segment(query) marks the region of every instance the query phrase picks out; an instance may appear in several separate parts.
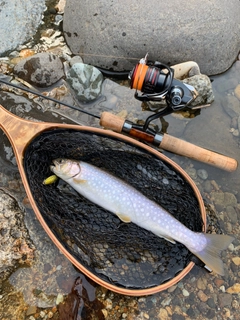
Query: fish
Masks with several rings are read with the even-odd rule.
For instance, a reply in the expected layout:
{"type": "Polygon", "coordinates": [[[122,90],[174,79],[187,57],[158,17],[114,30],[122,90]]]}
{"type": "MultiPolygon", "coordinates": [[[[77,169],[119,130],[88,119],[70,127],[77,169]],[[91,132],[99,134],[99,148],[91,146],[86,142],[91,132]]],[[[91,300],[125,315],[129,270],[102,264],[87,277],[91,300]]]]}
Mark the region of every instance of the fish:
{"type": "Polygon", "coordinates": [[[50,168],[53,173],[68,184],[84,197],[103,208],[118,216],[119,219],[125,223],[134,223],[139,226],[172,243],[180,242],[185,246],[196,256],[212,271],[216,272],[217,274],[224,275],[224,266],[220,256],[220,253],[227,248],[234,239],[232,236],[221,234],[209,234],[202,232],[195,232],[189,229],[158,204],[145,196],[140,192],[126,182],[102,169],[86,162],[69,159],[60,158],[54,160],[50,168]]]}

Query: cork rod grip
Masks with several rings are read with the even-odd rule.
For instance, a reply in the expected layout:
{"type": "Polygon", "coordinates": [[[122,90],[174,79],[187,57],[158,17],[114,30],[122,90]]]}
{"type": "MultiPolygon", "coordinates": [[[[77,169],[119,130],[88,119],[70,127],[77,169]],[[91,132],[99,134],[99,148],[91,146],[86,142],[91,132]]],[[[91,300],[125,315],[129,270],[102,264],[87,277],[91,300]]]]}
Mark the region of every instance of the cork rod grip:
{"type": "Polygon", "coordinates": [[[167,134],[164,134],[162,141],[159,147],[163,149],[174,153],[180,155],[188,157],[192,159],[200,161],[211,165],[230,172],[235,171],[238,165],[236,160],[232,158],[222,155],[206,149],[200,147],[185,141],[174,137],[167,134]]]}
{"type": "Polygon", "coordinates": [[[117,116],[108,112],[103,112],[101,115],[100,121],[100,125],[105,128],[108,129],[112,130],[116,132],[121,133],[125,120],[120,118],[117,116]]]}

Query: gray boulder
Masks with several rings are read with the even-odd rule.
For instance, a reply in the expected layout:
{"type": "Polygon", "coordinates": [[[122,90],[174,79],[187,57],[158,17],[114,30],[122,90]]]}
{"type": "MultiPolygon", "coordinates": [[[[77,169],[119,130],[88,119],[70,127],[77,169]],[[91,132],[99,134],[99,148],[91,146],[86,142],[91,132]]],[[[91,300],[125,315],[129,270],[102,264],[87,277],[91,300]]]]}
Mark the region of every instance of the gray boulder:
{"type": "Polygon", "coordinates": [[[21,1],[17,0],[5,1],[0,1],[0,8],[1,6],[0,15],[1,26],[0,31],[0,55],[2,55],[8,51],[15,49],[18,45],[22,44],[30,39],[36,32],[37,28],[41,22],[43,13],[46,7],[45,0],[27,0],[21,1]]]}
{"type": "Polygon", "coordinates": [[[83,57],[84,63],[115,70],[127,70],[132,68],[140,58],[144,57],[148,51],[150,60],[157,60],[171,65],[190,60],[194,60],[199,64],[201,72],[208,75],[217,74],[222,72],[229,68],[237,56],[240,48],[240,7],[239,0],[205,1],[180,1],[175,0],[165,1],[152,0],[149,4],[142,0],[125,1],[101,1],[93,0],[90,6],[89,2],[76,0],[68,0],[65,9],[63,28],[66,40],[73,53],[83,57]]]}
{"type": "Polygon", "coordinates": [[[16,65],[14,69],[14,73],[20,78],[36,86],[41,87],[46,87],[50,86],[60,80],[64,76],[63,65],[59,57],[50,53],[43,52],[22,60],[16,65]]]}

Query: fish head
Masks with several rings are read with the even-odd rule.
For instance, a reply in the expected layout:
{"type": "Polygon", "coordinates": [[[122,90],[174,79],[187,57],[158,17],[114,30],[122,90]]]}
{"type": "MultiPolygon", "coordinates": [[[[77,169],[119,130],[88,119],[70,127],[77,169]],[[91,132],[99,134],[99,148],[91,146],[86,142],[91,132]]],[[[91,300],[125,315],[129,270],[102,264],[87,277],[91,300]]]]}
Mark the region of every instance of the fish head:
{"type": "Polygon", "coordinates": [[[80,163],[77,161],[66,159],[59,158],[59,159],[52,160],[54,165],[51,165],[50,168],[53,173],[59,177],[64,180],[67,180],[74,177],[78,175],[81,171],[80,163]]]}

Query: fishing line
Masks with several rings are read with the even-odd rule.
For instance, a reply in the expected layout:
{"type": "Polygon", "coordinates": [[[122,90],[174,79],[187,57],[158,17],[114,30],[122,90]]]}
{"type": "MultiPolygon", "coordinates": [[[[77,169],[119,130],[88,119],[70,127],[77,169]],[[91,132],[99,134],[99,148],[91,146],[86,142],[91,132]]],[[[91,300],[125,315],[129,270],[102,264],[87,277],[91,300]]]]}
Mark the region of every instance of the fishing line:
{"type": "Polygon", "coordinates": [[[36,95],[44,99],[52,101],[56,103],[60,104],[78,111],[91,116],[95,118],[100,119],[100,116],[98,116],[80,108],[66,103],[50,97],[46,96],[45,95],[35,91],[28,88],[24,88],[19,86],[15,84],[13,84],[0,78],[0,82],[5,84],[7,85],[23,91],[36,95]]]}
{"type": "Polygon", "coordinates": [[[122,59],[131,60],[135,60],[139,61],[141,58],[130,57],[120,56],[110,55],[98,54],[94,54],[79,52],[78,54],[81,56],[89,56],[96,57],[111,58],[122,59]]]}

